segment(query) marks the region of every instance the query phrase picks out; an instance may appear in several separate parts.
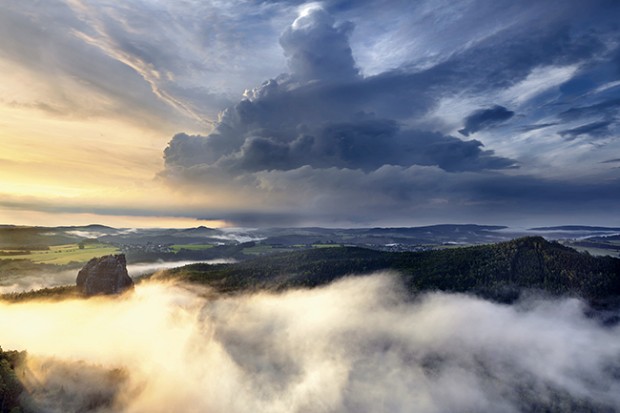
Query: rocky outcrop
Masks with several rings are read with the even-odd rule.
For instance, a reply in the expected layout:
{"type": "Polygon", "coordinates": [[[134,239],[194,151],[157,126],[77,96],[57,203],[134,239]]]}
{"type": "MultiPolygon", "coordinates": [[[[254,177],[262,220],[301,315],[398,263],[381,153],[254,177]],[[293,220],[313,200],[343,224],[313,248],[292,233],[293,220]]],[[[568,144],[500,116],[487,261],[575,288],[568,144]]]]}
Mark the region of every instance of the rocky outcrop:
{"type": "Polygon", "coordinates": [[[105,294],[119,294],[128,289],[133,288],[133,282],[128,274],[126,266],[126,259],[124,254],[118,255],[110,255],[91,259],[78,273],[76,280],[78,291],[87,296],[105,294]]]}

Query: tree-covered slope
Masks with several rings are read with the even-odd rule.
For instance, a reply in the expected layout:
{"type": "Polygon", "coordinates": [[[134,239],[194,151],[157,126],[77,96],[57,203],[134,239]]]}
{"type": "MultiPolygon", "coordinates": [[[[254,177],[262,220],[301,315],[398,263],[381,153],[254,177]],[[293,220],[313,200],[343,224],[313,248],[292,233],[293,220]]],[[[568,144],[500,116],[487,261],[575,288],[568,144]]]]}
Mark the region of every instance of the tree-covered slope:
{"type": "Polygon", "coordinates": [[[498,244],[412,254],[400,254],[394,261],[394,268],[401,270],[408,285],[412,288],[426,289],[430,288],[444,290],[465,292],[470,291],[491,295],[502,294],[524,288],[534,288],[543,290],[553,294],[571,294],[590,299],[601,298],[614,295],[620,295],[620,260],[609,257],[594,257],[539,237],[528,237],[498,244]]]}
{"type": "Polygon", "coordinates": [[[21,413],[19,398],[23,390],[23,387],[15,370],[20,359],[24,357],[24,353],[20,353],[15,351],[10,351],[4,352],[0,346],[0,413],[21,413]]]}
{"type": "Polygon", "coordinates": [[[351,274],[364,274],[379,270],[394,270],[401,274],[404,284],[412,291],[437,290],[460,292],[472,292],[496,299],[507,300],[519,290],[525,288],[541,289],[553,294],[569,294],[591,299],[620,295],[620,260],[609,257],[593,257],[539,237],[528,237],[498,244],[420,252],[389,253],[358,248],[338,248],[309,250],[266,256],[235,264],[215,265],[195,264],[168,271],[165,276],[209,285],[221,291],[235,291],[259,289],[280,289],[302,286],[310,287],[324,284],[343,276],[351,274]]]}

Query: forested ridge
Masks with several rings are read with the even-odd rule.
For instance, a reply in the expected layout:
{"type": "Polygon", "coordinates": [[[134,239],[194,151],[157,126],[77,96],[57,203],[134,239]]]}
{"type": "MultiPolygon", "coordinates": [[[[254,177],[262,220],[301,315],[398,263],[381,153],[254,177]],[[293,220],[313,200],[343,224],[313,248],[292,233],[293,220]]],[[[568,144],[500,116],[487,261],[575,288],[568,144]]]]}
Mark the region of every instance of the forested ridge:
{"type": "Polygon", "coordinates": [[[23,387],[16,373],[16,367],[22,357],[23,358],[25,353],[21,353],[16,351],[3,351],[0,346],[0,413],[22,413],[20,406],[19,397],[23,391],[23,387]]]}
{"type": "MultiPolygon", "coordinates": [[[[232,293],[265,290],[277,291],[298,287],[316,287],[348,275],[362,275],[382,270],[389,270],[399,275],[406,289],[412,293],[428,291],[441,291],[471,293],[502,302],[512,302],[525,289],[539,290],[552,295],[568,295],[582,297],[593,303],[610,298],[620,298],[620,259],[608,257],[594,257],[540,237],[527,237],[497,244],[418,252],[385,252],[354,247],[310,249],[263,256],[233,264],[195,264],[165,271],[159,277],[209,285],[219,292],[232,293]]],[[[18,366],[25,353],[10,351],[3,352],[0,347],[0,413],[20,413],[25,405],[20,408],[20,395],[24,394],[18,366]]],[[[551,398],[539,401],[537,395],[523,400],[524,411],[612,411],[594,401],[582,401],[555,389],[551,398]]],[[[33,299],[59,300],[79,297],[74,287],[61,287],[4,296],[5,301],[18,301],[33,299]]]]}
{"type": "Polygon", "coordinates": [[[260,289],[284,289],[294,287],[312,287],[325,284],[342,276],[365,274],[380,270],[393,270],[400,274],[406,287],[412,292],[434,290],[457,292],[468,292],[503,301],[510,300],[523,288],[538,289],[557,295],[566,294],[579,296],[591,300],[601,299],[620,295],[620,259],[608,257],[594,257],[540,237],[528,237],[496,244],[419,252],[384,252],[353,247],[308,250],[265,256],[234,264],[209,265],[205,264],[195,264],[167,271],[163,277],[178,278],[192,282],[207,284],[221,291],[229,292],[260,289]]]}

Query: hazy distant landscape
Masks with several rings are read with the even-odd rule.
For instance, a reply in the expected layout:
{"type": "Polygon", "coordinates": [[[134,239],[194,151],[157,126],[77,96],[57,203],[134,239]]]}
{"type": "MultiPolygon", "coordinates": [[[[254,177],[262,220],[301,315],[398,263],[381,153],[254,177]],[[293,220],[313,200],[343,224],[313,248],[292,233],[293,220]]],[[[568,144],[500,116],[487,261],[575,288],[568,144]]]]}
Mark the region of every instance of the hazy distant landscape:
{"type": "Polygon", "coordinates": [[[0,293],[18,292],[47,287],[73,284],[77,272],[90,258],[119,253],[127,255],[130,276],[141,276],[161,269],[177,267],[195,262],[227,262],[242,261],[271,254],[329,248],[358,247],[387,252],[416,252],[446,249],[504,241],[525,236],[541,236],[592,255],[620,257],[619,228],[577,226],[512,230],[502,226],[456,225],[440,225],[424,227],[350,229],[298,228],[248,229],[221,230],[203,227],[184,229],[119,229],[97,225],[80,227],[31,227],[5,226],[0,229],[0,293]]]}
{"type": "Polygon", "coordinates": [[[294,228],[222,231],[208,228],[128,230],[100,226],[50,228],[4,227],[2,241],[0,319],[3,349],[22,350],[0,353],[3,400],[26,411],[64,412],[167,411],[173,406],[182,411],[397,411],[414,403],[422,412],[474,410],[479,411],[615,411],[619,405],[620,299],[620,260],[611,248],[605,257],[567,247],[578,242],[604,242],[615,234],[616,228],[563,227],[511,232],[505,228],[470,225],[440,225],[431,227],[356,229],[294,228]],[[135,289],[118,297],[82,297],[75,289],[75,273],[91,257],[123,252],[129,257],[128,270],[137,282],[135,289]]]}

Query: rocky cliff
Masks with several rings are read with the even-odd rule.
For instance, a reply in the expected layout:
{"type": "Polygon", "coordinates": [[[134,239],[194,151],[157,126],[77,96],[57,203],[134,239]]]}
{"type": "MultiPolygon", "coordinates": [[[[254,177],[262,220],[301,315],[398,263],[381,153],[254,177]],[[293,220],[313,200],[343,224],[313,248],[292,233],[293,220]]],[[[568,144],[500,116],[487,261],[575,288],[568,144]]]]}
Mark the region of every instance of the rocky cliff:
{"type": "Polygon", "coordinates": [[[114,294],[118,294],[128,289],[133,288],[133,282],[128,274],[126,266],[126,259],[124,254],[118,255],[110,255],[98,258],[91,259],[78,273],[76,281],[78,290],[85,295],[114,294]]]}

